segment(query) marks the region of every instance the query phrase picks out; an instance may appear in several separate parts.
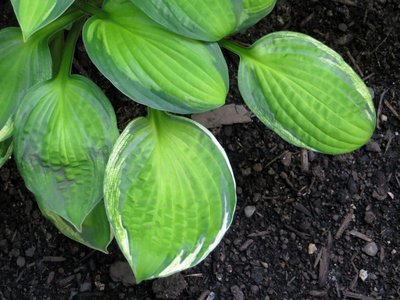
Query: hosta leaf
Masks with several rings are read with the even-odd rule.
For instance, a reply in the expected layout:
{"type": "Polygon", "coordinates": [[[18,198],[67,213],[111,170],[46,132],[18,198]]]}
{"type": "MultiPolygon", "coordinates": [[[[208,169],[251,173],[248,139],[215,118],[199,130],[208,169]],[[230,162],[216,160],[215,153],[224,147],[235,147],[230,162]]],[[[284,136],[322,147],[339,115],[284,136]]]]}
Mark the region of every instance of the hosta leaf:
{"type": "Polygon", "coordinates": [[[151,0],[141,1],[131,0],[135,5],[141,9],[155,21],[172,31],[181,34],[190,38],[207,41],[217,41],[230,34],[235,30],[239,21],[243,6],[241,0],[166,0],[162,1],[156,0],[151,0]]]}
{"type": "Polygon", "coordinates": [[[375,112],[369,91],[363,82],[336,52],[314,39],[302,34],[290,32],[278,32],[266,36],[247,49],[234,49],[241,57],[239,72],[239,88],[246,103],[258,118],[287,141],[298,146],[330,154],[346,153],[354,150],[365,144],[371,136],[375,126],[375,112]]]}
{"type": "Polygon", "coordinates": [[[243,10],[237,30],[241,30],[245,28],[249,27],[255,24],[272,11],[276,3],[276,0],[243,0],[243,10]]]}
{"type": "Polygon", "coordinates": [[[149,118],[137,118],[127,127],[117,142],[110,157],[105,176],[105,200],[106,210],[117,241],[133,270],[138,281],[173,274],[197,264],[209,254],[219,242],[231,223],[236,203],[235,185],[231,167],[224,151],[213,136],[204,127],[188,119],[174,116],[158,111],[151,111],[149,118]]]}
{"type": "Polygon", "coordinates": [[[127,0],[109,0],[104,8],[109,17],[104,18],[94,16],[85,24],[83,37],[89,56],[104,75],[120,90],[135,101],[157,109],[180,113],[191,113],[205,111],[218,107],[224,104],[228,88],[228,73],[226,64],[218,45],[213,43],[208,44],[192,40],[167,31],[154,22],[127,0]]]}
{"type": "Polygon", "coordinates": [[[12,138],[9,138],[5,140],[0,142],[0,168],[5,164],[10,157],[13,149],[12,138]]]}
{"type": "Polygon", "coordinates": [[[118,134],[114,112],[108,100],[102,92],[94,83],[83,77],[75,75],[71,77],[58,77],[54,80],[41,83],[32,88],[25,97],[16,117],[15,126],[15,157],[17,164],[27,186],[35,195],[38,202],[47,209],[60,216],[75,226],[77,230],[81,230],[82,223],[89,213],[101,200],[103,196],[102,190],[105,166],[110,152],[118,134]]]}
{"type": "Polygon", "coordinates": [[[37,203],[43,215],[53,223],[60,232],[71,239],[96,250],[106,253],[108,253],[107,248],[113,238],[108,220],[106,214],[103,201],[101,201],[89,214],[83,222],[81,232],[78,231],[61,217],[50,210],[42,203],[37,203]]]}
{"type": "MultiPolygon", "coordinates": [[[[34,39],[30,40],[26,43],[23,42],[21,31],[17,28],[7,28],[0,31],[0,74],[2,74],[0,77],[0,132],[8,131],[3,128],[5,127],[9,128],[11,120],[18,107],[20,101],[28,89],[36,83],[49,79],[52,74],[51,56],[47,45],[47,41],[34,39]]],[[[0,140],[5,139],[1,132],[0,134],[0,140]]]]}
{"type": "Polygon", "coordinates": [[[23,34],[25,41],[34,33],[47,25],[59,17],[73,4],[74,0],[11,0],[13,7],[19,23],[22,29],[23,34]]]}

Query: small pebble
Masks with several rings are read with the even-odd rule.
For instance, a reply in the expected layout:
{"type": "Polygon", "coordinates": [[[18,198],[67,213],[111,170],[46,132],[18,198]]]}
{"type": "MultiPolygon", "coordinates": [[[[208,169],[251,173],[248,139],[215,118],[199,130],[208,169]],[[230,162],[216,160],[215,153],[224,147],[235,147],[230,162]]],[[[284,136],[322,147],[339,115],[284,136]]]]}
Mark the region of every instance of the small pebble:
{"type": "Polygon", "coordinates": [[[25,258],[20,256],[18,257],[16,262],[19,267],[23,267],[25,264],[25,258]]]}
{"type": "Polygon", "coordinates": [[[366,254],[373,257],[374,256],[376,255],[378,251],[378,247],[376,243],[374,242],[369,242],[371,243],[368,243],[363,247],[362,251],[366,254]]]}
{"type": "Polygon", "coordinates": [[[368,277],[368,271],[367,271],[363,269],[362,268],[359,272],[359,276],[362,281],[365,281],[368,277]]]}
{"type": "Polygon", "coordinates": [[[379,143],[375,142],[377,141],[371,140],[366,146],[366,150],[370,152],[380,153],[381,152],[381,148],[379,144],[379,143]]]}
{"type": "Polygon", "coordinates": [[[375,214],[371,211],[366,211],[364,218],[365,222],[369,224],[375,223],[373,222],[377,219],[376,218],[375,214]]]}
{"type": "Polygon", "coordinates": [[[233,296],[233,299],[236,300],[244,300],[245,298],[245,297],[242,291],[239,287],[240,286],[235,285],[230,288],[230,289],[233,296]]]}
{"type": "Polygon", "coordinates": [[[246,206],[244,210],[245,214],[246,217],[248,218],[252,217],[256,210],[256,207],[254,206],[246,206]]]}
{"type": "Polygon", "coordinates": [[[281,161],[284,166],[289,167],[291,165],[292,157],[292,153],[290,152],[288,152],[283,156],[281,161]]]}
{"type": "Polygon", "coordinates": [[[315,244],[311,243],[308,245],[308,254],[310,255],[314,254],[317,250],[317,248],[315,244]]]}

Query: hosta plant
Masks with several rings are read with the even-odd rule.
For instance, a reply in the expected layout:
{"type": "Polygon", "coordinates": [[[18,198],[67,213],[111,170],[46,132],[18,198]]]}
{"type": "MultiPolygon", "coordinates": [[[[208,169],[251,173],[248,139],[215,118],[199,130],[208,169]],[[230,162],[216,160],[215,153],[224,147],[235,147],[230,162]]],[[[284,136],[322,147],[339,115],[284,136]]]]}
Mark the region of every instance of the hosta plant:
{"type": "Polygon", "coordinates": [[[236,203],[235,180],[227,156],[219,143],[207,129],[183,115],[208,111],[223,106],[229,89],[228,68],[220,47],[239,55],[240,59],[238,78],[240,91],[246,104],[258,119],[288,142],[301,147],[329,154],[349,153],[365,144],[374,130],[375,114],[370,94],[364,83],[337,53],[311,37],[296,32],[278,32],[267,35],[248,48],[231,41],[231,35],[254,24],[269,13],[275,5],[275,0],[104,0],[11,0],[21,28],[5,28],[0,31],[0,106],[0,159],[3,164],[13,151],[18,168],[28,188],[34,195],[41,211],[63,234],[87,246],[106,252],[109,242],[115,237],[138,281],[169,275],[195,265],[204,259],[217,245],[232,222],[236,203]],[[104,93],[90,79],[70,73],[75,46],[80,34],[90,58],[100,71],[119,90],[133,100],[148,107],[148,116],[134,119],[119,136],[114,110],[104,93]]]}

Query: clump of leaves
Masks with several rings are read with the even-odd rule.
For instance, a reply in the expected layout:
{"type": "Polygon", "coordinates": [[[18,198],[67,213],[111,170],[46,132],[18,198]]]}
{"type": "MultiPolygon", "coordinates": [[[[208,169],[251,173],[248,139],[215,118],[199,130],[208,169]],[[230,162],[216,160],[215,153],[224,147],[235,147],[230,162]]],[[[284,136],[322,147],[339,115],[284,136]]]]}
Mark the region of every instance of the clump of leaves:
{"type": "Polygon", "coordinates": [[[123,253],[134,271],[137,281],[173,274],[199,263],[215,248],[232,222],[236,203],[236,194],[234,176],[225,152],[209,131],[194,121],[174,114],[188,114],[207,111],[223,105],[229,89],[228,69],[220,46],[240,56],[239,88],[246,104],[263,123],[287,141],[298,146],[329,154],[347,153],[365,144],[375,128],[375,113],[370,94],[364,83],[337,53],[311,37],[295,32],[278,32],[267,35],[247,49],[225,38],[254,24],[269,13],[275,5],[275,0],[164,0],[109,0],[104,1],[62,0],[11,0],[21,28],[7,28],[0,31],[0,73],[8,75],[0,78],[0,164],[4,163],[14,148],[14,157],[27,187],[32,191],[43,214],[65,235],[81,243],[104,252],[114,235],[123,253]],[[70,75],[76,42],[81,32],[86,50],[97,68],[122,92],[133,100],[149,107],[147,116],[133,120],[119,137],[115,114],[109,100],[93,82],[81,75],[70,75]]]}

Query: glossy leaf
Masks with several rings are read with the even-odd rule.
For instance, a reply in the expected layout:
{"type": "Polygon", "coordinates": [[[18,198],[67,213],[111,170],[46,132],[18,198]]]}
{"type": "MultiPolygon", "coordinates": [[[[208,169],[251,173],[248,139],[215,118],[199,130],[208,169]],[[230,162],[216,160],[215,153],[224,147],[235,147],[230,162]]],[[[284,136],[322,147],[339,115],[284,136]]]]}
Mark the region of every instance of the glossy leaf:
{"type": "Polygon", "coordinates": [[[249,27],[255,24],[271,12],[276,4],[276,0],[243,0],[243,10],[237,30],[241,30],[249,27]]]}
{"type": "Polygon", "coordinates": [[[0,31],[0,74],[2,74],[0,77],[0,140],[4,139],[2,132],[8,131],[11,125],[12,119],[19,105],[20,101],[30,87],[39,82],[49,79],[52,74],[51,56],[47,45],[47,41],[34,39],[30,40],[26,43],[23,42],[21,31],[17,28],[7,28],[0,31]]]}
{"type": "Polygon", "coordinates": [[[236,203],[235,185],[231,167],[223,149],[208,130],[189,119],[174,116],[158,111],[151,111],[149,117],[136,119],[127,127],[116,143],[107,166],[105,180],[105,200],[106,210],[117,241],[122,251],[133,269],[137,281],[170,275],[195,265],[205,258],[218,244],[231,223],[236,203]]]}
{"type": "Polygon", "coordinates": [[[86,48],[91,59],[103,74],[120,90],[135,101],[157,109],[180,113],[190,113],[206,111],[223,105],[227,94],[228,86],[228,74],[227,67],[219,46],[213,43],[208,44],[188,39],[163,29],[127,0],[111,0],[106,3],[104,10],[109,16],[105,18],[93,16],[85,25],[83,36],[86,48]]]}
{"type": "Polygon", "coordinates": [[[102,190],[105,166],[110,152],[118,134],[114,112],[108,100],[102,92],[94,83],[83,77],[75,75],[71,77],[58,77],[54,80],[42,83],[33,87],[25,97],[15,121],[15,157],[18,167],[27,187],[33,192],[38,202],[47,209],[68,221],[80,232],[84,220],[92,209],[100,202],[103,196],[102,190]]]}
{"type": "Polygon", "coordinates": [[[7,162],[11,155],[13,149],[12,138],[8,138],[8,139],[1,141],[0,142],[0,168],[7,162]]]}
{"type": "Polygon", "coordinates": [[[231,34],[237,27],[243,7],[242,0],[166,0],[162,1],[156,0],[151,0],[141,1],[131,0],[134,4],[142,10],[155,21],[172,31],[176,33],[181,34],[190,38],[207,41],[217,41],[231,34]]]}
{"type": "Polygon", "coordinates": [[[43,215],[52,222],[61,233],[73,240],[93,249],[98,250],[107,254],[108,253],[107,248],[113,238],[108,220],[106,214],[103,201],[101,201],[89,214],[84,221],[82,225],[82,231],[80,232],[61,217],[51,211],[42,203],[38,203],[40,209],[43,215]]]}
{"type": "Polygon", "coordinates": [[[31,35],[47,25],[59,17],[73,4],[74,0],[11,0],[13,7],[19,23],[22,29],[23,35],[26,41],[31,35]]]}
{"type": "Polygon", "coordinates": [[[290,32],[277,32],[264,37],[248,49],[239,48],[231,49],[241,55],[241,59],[239,71],[239,89],[246,103],[259,119],[287,141],[295,145],[330,154],[337,154],[350,152],[367,143],[375,128],[375,113],[370,93],[364,83],[336,52],[311,37],[302,34],[290,32]]]}

